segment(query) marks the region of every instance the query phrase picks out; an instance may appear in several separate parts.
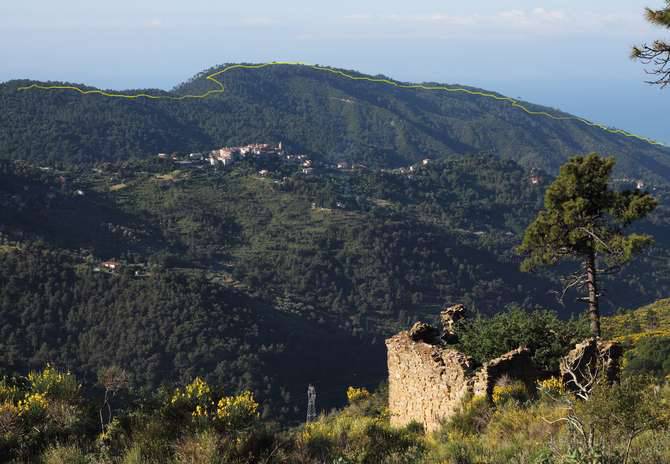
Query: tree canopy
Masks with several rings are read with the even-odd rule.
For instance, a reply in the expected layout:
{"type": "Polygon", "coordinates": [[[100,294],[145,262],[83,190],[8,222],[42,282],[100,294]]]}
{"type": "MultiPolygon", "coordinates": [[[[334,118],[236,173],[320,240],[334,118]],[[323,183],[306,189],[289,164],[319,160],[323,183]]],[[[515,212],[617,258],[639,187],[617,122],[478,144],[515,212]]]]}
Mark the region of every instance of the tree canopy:
{"type": "MultiPolygon", "coordinates": [[[[632,57],[639,60],[645,64],[653,65],[652,69],[647,71],[654,78],[648,83],[660,85],[664,87],[670,84],[670,42],[661,39],[657,39],[652,43],[633,47],[632,57]]],[[[656,10],[649,8],[646,9],[646,17],[649,22],[656,25],[670,29],[670,0],[665,0],[666,4],[665,8],[656,10]]]]}
{"type": "Polygon", "coordinates": [[[632,256],[652,243],[650,235],[635,233],[626,233],[626,229],[633,222],[646,216],[656,207],[657,202],[649,193],[636,190],[615,191],[608,186],[615,163],[614,159],[601,157],[595,153],[587,156],[574,157],[560,169],[560,174],[546,191],[544,208],[526,230],[522,244],[518,250],[527,256],[521,265],[523,270],[530,271],[541,265],[553,265],[564,259],[580,261],[583,266],[581,271],[573,275],[566,285],[566,289],[575,287],[588,289],[589,312],[591,319],[593,336],[600,336],[598,301],[599,296],[596,276],[601,269],[597,268],[597,260],[607,266],[601,271],[612,272],[630,260],[632,256]]]}

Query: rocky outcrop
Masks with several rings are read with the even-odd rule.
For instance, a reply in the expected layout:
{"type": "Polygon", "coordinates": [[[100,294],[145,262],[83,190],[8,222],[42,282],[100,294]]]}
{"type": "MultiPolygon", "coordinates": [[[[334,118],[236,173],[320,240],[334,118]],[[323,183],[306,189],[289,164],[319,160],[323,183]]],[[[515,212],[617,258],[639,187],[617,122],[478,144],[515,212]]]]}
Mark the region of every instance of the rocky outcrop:
{"type": "Polygon", "coordinates": [[[424,342],[430,344],[436,344],[440,343],[440,334],[439,330],[428,324],[421,322],[417,322],[409,329],[409,335],[412,340],[416,342],[424,342]]]}
{"type": "Polygon", "coordinates": [[[446,308],[440,313],[440,317],[444,332],[445,339],[446,338],[455,336],[455,327],[457,323],[467,317],[467,311],[464,305],[458,304],[446,308]]]}
{"type": "Polygon", "coordinates": [[[593,338],[580,343],[561,360],[560,371],[564,384],[573,391],[589,390],[589,385],[593,383],[596,377],[603,375],[610,383],[619,380],[619,367],[623,352],[622,347],[615,341],[603,341],[593,338]]]}

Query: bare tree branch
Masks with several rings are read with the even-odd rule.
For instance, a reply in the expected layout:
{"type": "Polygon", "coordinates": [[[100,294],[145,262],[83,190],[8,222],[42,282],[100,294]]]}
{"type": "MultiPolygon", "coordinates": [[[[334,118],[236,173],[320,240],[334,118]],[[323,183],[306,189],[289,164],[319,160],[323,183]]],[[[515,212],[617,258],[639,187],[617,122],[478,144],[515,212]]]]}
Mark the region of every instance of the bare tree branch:
{"type": "Polygon", "coordinates": [[[659,40],[650,45],[645,44],[641,46],[633,48],[632,57],[640,61],[646,65],[651,65],[655,68],[644,71],[649,75],[656,76],[655,80],[646,81],[648,84],[659,85],[663,88],[670,84],[670,44],[659,40]]]}
{"type": "Polygon", "coordinates": [[[561,281],[562,287],[561,291],[550,291],[551,294],[555,294],[558,302],[563,306],[565,297],[568,291],[574,288],[581,289],[586,285],[587,281],[587,275],[581,272],[577,272],[572,274],[566,278],[562,278],[561,281]]]}

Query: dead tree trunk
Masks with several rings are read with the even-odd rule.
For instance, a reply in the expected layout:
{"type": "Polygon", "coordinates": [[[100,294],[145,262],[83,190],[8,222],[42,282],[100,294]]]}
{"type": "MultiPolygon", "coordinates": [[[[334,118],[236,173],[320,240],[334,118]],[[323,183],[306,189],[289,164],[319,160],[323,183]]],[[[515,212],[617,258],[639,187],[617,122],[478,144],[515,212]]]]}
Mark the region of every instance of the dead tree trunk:
{"type": "Polygon", "coordinates": [[[601,334],[599,304],[599,297],[596,270],[596,262],[595,253],[591,252],[588,257],[586,263],[586,268],[587,278],[586,282],[588,294],[588,314],[590,322],[591,333],[593,337],[600,338],[601,334]]]}

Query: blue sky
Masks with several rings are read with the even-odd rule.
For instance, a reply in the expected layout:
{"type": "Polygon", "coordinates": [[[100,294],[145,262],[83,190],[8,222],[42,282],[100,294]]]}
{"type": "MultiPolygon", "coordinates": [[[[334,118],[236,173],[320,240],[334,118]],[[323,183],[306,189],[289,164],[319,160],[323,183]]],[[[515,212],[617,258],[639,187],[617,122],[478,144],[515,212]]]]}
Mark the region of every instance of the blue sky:
{"type": "Polygon", "coordinates": [[[18,2],[0,1],[0,81],[18,78],[70,81],[117,89],[148,87],[168,88],[204,69],[221,62],[295,60],[386,74],[397,79],[474,85],[561,109],[670,143],[670,124],[666,123],[670,92],[645,85],[643,66],[628,59],[630,45],[670,34],[646,23],[643,18],[644,6],[662,6],[662,0],[565,0],[561,1],[491,0],[452,1],[448,0],[380,1],[256,0],[234,1],[118,0],[107,2],[75,0],[18,2]]]}

